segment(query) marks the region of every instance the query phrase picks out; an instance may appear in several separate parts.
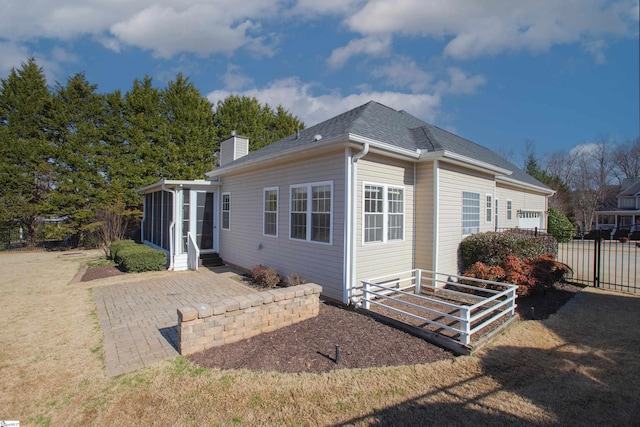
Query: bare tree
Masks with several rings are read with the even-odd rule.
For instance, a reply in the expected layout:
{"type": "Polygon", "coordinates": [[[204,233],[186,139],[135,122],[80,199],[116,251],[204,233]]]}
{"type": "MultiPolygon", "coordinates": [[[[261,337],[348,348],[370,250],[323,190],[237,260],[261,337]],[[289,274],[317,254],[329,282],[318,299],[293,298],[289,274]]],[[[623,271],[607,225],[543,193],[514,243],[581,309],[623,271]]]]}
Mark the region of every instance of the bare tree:
{"type": "Polygon", "coordinates": [[[634,140],[630,140],[623,144],[618,145],[613,151],[613,158],[615,163],[613,171],[620,184],[626,178],[634,178],[640,176],[640,136],[634,140]]]}
{"type": "Polygon", "coordinates": [[[120,203],[97,211],[96,218],[97,222],[95,223],[102,248],[107,258],[110,258],[110,244],[117,240],[121,240],[125,238],[129,221],[125,214],[124,208],[120,203]]]}

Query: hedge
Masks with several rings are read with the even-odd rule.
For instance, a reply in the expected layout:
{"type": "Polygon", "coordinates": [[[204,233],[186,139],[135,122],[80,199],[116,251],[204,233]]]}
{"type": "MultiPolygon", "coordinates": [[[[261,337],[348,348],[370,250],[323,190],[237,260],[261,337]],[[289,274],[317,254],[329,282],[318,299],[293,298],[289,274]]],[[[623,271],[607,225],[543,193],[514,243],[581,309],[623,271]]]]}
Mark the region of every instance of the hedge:
{"type": "Polygon", "coordinates": [[[120,262],[119,257],[118,259],[118,254],[122,249],[136,245],[136,242],[133,240],[118,240],[111,243],[109,247],[109,253],[111,258],[115,263],[119,264],[120,262]]]}
{"type": "Polygon", "coordinates": [[[557,242],[552,235],[540,234],[535,236],[525,232],[515,230],[511,231],[476,233],[464,239],[460,245],[460,253],[462,264],[462,270],[466,270],[478,261],[489,266],[498,266],[505,262],[510,255],[523,259],[527,258],[534,259],[542,255],[557,256],[557,242]]]}
{"type": "Polygon", "coordinates": [[[130,272],[161,271],[166,269],[167,261],[166,253],[161,250],[152,248],[143,244],[138,244],[131,240],[114,241],[110,247],[111,257],[120,267],[123,271],[130,272]]]}
{"type": "Polygon", "coordinates": [[[548,227],[548,232],[555,237],[558,242],[568,242],[572,240],[575,235],[575,230],[573,225],[565,215],[557,209],[551,207],[549,208],[548,227]]]}

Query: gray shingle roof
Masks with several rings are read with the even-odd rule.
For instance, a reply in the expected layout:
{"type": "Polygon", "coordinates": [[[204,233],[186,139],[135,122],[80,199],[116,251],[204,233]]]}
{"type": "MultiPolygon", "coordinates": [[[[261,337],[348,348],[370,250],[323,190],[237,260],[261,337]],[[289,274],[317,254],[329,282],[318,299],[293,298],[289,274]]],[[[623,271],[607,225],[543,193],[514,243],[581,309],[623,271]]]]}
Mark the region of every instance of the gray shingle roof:
{"type": "Polygon", "coordinates": [[[415,151],[419,150],[432,152],[437,151],[447,151],[512,171],[511,178],[521,182],[545,188],[546,186],[489,149],[425,122],[403,111],[398,111],[371,100],[365,104],[303,130],[297,135],[291,135],[226,165],[225,167],[236,166],[243,163],[274,155],[284,154],[288,151],[312,144],[316,135],[321,135],[324,140],[354,134],[405,149],[415,151]]]}

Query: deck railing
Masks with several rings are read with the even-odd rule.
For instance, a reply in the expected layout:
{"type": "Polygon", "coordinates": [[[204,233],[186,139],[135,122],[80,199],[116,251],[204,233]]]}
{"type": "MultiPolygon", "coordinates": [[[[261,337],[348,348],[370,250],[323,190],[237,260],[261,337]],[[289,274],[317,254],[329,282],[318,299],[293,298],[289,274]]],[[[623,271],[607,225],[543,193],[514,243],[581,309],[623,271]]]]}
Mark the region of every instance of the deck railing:
{"type": "Polygon", "coordinates": [[[362,281],[361,295],[359,302],[364,309],[371,310],[374,305],[442,329],[451,331],[458,335],[457,341],[465,345],[471,344],[471,336],[506,315],[515,313],[516,303],[516,285],[502,283],[418,269],[382,276],[362,281]],[[431,292],[434,297],[425,296],[425,292],[431,292]],[[401,308],[389,305],[390,301],[401,308]],[[444,323],[445,319],[449,319],[449,323],[444,323]]]}

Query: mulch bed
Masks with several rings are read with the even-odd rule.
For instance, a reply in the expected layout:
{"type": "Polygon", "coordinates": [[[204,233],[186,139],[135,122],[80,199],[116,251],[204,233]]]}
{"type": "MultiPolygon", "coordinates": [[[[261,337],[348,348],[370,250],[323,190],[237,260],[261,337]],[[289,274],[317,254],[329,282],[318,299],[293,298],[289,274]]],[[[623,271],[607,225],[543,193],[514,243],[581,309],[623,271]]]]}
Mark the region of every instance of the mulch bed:
{"type": "MultiPolygon", "coordinates": [[[[238,342],[214,348],[189,356],[190,360],[203,367],[226,369],[243,369],[286,372],[326,372],[337,369],[345,369],[422,364],[454,358],[453,354],[422,339],[381,323],[368,316],[348,308],[322,303],[318,316],[281,329],[238,342]],[[339,359],[336,364],[336,344],[339,345],[339,359]]],[[[579,291],[581,287],[566,283],[558,283],[544,293],[518,298],[517,312],[523,320],[544,319],[555,312],[579,291]]],[[[83,277],[83,281],[123,274],[117,267],[109,265],[89,268],[83,277]]]]}
{"type": "Polygon", "coordinates": [[[105,265],[94,267],[87,268],[86,272],[82,275],[81,281],[84,282],[103,278],[110,277],[127,274],[119,269],[116,265],[111,264],[109,265],[105,265]]]}

